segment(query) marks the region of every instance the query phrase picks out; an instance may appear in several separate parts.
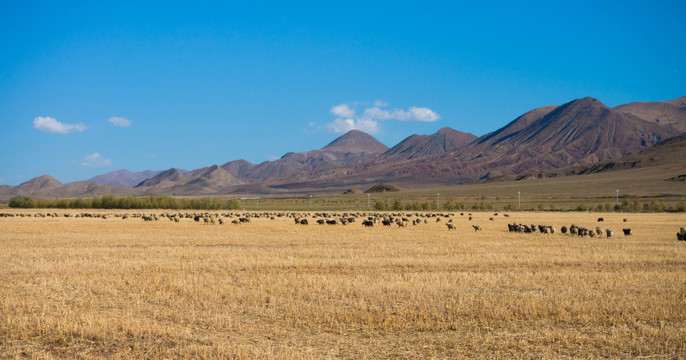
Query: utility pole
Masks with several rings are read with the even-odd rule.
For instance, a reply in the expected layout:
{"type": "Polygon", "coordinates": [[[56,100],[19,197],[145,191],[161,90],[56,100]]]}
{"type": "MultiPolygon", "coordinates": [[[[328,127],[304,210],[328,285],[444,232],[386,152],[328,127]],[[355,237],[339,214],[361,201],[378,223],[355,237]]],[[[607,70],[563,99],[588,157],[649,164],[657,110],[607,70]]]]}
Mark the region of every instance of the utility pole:
{"type": "Polygon", "coordinates": [[[518,210],[521,210],[521,192],[519,191],[517,192],[518,196],[518,210]]]}
{"type": "Polygon", "coordinates": [[[616,193],[616,205],[618,205],[618,195],[619,191],[617,188],[616,193]]]}
{"type": "Polygon", "coordinates": [[[310,210],[312,207],[312,195],[309,195],[310,206],[310,210]]]}

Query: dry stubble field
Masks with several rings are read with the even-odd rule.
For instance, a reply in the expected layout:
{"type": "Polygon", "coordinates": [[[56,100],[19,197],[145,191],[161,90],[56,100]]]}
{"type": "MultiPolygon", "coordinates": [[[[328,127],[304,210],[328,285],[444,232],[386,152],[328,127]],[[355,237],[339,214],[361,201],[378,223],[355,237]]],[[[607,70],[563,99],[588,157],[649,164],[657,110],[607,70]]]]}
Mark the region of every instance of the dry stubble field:
{"type": "Polygon", "coordinates": [[[462,357],[501,358],[685,358],[686,348],[686,243],[675,240],[675,232],[686,223],[684,214],[513,213],[509,219],[476,212],[471,222],[458,214],[454,217],[457,231],[448,231],[443,221],[402,228],[364,228],[359,221],[347,226],[318,226],[294,226],[292,218],[256,219],[245,225],[202,225],[191,220],[146,222],[138,218],[0,218],[0,358],[458,358],[462,357]],[[633,237],[581,238],[567,235],[519,234],[507,232],[507,222],[552,224],[559,228],[572,223],[594,228],[599,215],[605,218],[602,228],[633,228],[633,237]],[[480,224],[484,230],[475,233],[470,224],[480,224]]]}

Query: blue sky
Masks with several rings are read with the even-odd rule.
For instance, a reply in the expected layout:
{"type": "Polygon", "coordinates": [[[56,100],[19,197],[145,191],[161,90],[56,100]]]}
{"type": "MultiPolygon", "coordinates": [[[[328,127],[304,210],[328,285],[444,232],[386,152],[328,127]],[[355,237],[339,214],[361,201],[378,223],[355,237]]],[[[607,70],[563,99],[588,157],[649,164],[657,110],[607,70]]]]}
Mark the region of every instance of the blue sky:
{"type": "Polygon", "coordinates": [[[528,110],[592,95],[610,107],[633,101],[663,101],[686,95],[685,3],[681,1],[563,2],[536,1],[506,2],[355,2],[250,2],[5,1],[0,6],[0,184],[14,185],[47,173],[66,183],[123,168],[133,171],[176,168],[192,169],[242,158],[254,163],[276,159],[289,151],[304,151],[321,148],[351,127],[365,130],[390,147],[413,133],[430,134],[445,126],[480,136],[501,127],[528,110]]]}

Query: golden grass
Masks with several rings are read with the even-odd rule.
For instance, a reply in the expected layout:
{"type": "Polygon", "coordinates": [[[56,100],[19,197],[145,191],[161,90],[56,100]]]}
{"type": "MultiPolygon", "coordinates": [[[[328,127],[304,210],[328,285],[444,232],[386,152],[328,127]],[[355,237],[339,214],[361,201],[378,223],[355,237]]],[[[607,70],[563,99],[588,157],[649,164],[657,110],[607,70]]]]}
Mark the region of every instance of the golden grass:
{"type": "Polygon", "coordinates": [[[201,225],[192,220],[147,222],[133,218],[0,218],[0,358],[395,358],[564,358],[627,357],[684,358],[686,349],[686,243],[676,241],[675,232],[686,223],[685,214],[512,213],[510,219],[477,212],[471,222],[458,214],[453,218],[458,230],[446,231],[445,220],[403,228],[363,228],[359,222],[345,226],[295,226],[291,218],[261,218],[244,225],[201,225]],[[539,223],[561,225],[602,226],[620,232],[622,227],[631,227],[635,235],[629,238],[581,238],[561,235],[513,234],[506,231],[508,222],[539,223]],[[473,232],[472,223],[482,225],[483,231],[473,232]],[[605,223],[595,223],[603,215],[605,223]]]}

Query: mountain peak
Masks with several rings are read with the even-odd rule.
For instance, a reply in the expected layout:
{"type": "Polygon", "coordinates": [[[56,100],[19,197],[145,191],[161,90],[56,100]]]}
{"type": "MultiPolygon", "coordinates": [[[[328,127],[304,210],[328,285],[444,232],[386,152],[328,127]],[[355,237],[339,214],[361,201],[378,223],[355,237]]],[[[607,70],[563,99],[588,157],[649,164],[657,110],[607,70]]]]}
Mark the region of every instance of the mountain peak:
{"type": "Polygon", "coordinates": [[[384,145],[370,135],[359,130],[351,130],[333,141],[321,149],[340,152],[357,152],[382,153],[389,149],[384,145]]]}
{"type": "Polygon", "coordinates": [[[598,107],[607,108],[607,106],[597,99],[592,97],[583,97],[585,98],[576,99],[569,102],[561,106],[559,107],[561,108],[572,107],[598,107]]]}
{"type": "Polygon", "coordinates": [[[163,182],[169,182],[178,181],[184,178],[183,173],[179,169],[173,168],[169,169],[161,172],[151,178],[144,180],[135,186],[135,188],[150,186],[159,184],[163,182]]]}
{"type": "Polygon", "coordinates": [[[54,188],[63,185],[63,184],[50,175],[43,175],[38,177],[37,177],[27,181],[17,186],[17,189],[32,191],[42,189],[54,188]]]}

